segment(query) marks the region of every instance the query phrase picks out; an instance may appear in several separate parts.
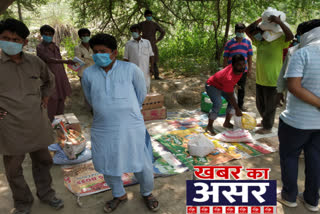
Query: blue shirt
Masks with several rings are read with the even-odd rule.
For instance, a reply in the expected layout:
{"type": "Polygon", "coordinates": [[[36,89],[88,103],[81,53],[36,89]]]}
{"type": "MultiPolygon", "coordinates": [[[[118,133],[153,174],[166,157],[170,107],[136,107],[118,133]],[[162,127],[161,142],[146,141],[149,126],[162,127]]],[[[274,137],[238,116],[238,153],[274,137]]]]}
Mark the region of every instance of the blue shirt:
{"type": "Polygon", "coordinates": [[[94,168],[100,173],[112,176],[120,176],[124,173],[133,172],[141,172],[144,166],[145,160],[145,155],[150,156],[146,143],[146,129],[141,111],[142,104],[145,98],[147,91],[143,73],[135,64],[116,60],[111,70],[107,73],[100,67],[95,64],[85,69],[82,79],[82,85],[85,96],[93,109],[94,115],[91,131],[92,153],[94,168]]]}
{"type": "MultiPolygon", "coordinates": [[[[251,43],[248,39],[244,38],[242,40],[240,43],[234,38],[233,38],[227,42],[224,48],[224,52],[223,56],[226,57],[228,57],[228,64],[231,64],[232,62],[232,57],[237,54],[240,54],[244,56],[246,64],[247,64],[247,59],[249,55],[253,55],[252,47],[251,43]]],[[[247,71],[247,66],[246,69],[247,71]]]]}
{"type": "MultiPolygon", "coordinates": [[[[320,45],[315,45],[313,46],[308,46],[298,50],[293,54],[290,60],[287,73],[285,74],[285,78],[296,77],[302,77],[302,82],[301,80],[302,87],[313,93],[316,96],[320,97],[320,45]]],[[[286,110],[279,117],[287,124],[295,128],[307,130],[320,129],[320,110],[316,107],[309,104],[299,99],[289,92],[288,93],[286,110]]]]}

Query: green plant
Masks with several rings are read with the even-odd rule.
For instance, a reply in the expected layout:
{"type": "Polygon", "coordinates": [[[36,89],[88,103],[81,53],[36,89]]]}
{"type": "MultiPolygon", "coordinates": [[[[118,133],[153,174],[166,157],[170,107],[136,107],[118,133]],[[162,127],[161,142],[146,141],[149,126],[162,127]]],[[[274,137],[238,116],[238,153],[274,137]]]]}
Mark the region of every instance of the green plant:
{"type": "Polygon", "coordinates": [[[61,44],[61,45],[65,50],[67,53],[68,58],[73,58],[74,56],[74,48],[79,45],[79,41],[81,40],[77,39],[72,39],[71,37],[68,37],[64,38],[61,44]]]}

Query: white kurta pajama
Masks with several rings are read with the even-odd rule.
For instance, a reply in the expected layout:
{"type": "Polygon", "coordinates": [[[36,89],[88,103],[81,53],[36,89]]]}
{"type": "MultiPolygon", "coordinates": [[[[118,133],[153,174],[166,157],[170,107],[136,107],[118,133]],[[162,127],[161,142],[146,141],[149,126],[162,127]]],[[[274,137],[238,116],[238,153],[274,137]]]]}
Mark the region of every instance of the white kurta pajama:
{"type": "Polygon", "coordinates": [[[84,93],[93,110],[94,116],[91,131],[92,150],[93,162],[96,171],[105,175],[106,181],[113,190],[114,197],[120,197],[125,193],[123,187],[120,176],[124,173],[133,172],[136,176],[141,185],[141,194],[146,195],[150,194],[153,188],[153,170],[151,157],[146,144],[146,129],[140,109],[147,93],[143,72],[135,65],[131,63],[116,60],[111,70],[107,73],[100,67],[95,64],[87,68],[84,72],[82,79],[84,93]]]}
{"type": "Polygon", "coordinates": [[[151,44],[150,44],[149,40],[143,39],[142,38],[138,41],[133,39],[134,40],[129,40],[126,44],[125,48],[124,59],[125,59],[135,64],[143,71],[146,83],[148,93],[150,90],[150,85],[151,81],[149,65],[150,63],[150,57],[154,55],[151,44]]]}

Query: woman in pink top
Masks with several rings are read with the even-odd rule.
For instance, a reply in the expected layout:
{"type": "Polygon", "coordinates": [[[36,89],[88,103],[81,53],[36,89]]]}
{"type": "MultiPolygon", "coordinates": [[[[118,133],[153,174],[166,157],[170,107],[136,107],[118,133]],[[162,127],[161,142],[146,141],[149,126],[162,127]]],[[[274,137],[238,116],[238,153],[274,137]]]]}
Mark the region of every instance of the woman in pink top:
{"type": "Polygon", "coordinates": [[[228,106],[226,112],[226,117],[223,126],[227,128],[233,128],[233,126],[230,122],[232,115],[230,110],[235,109],[235,114],[238,116],[242,116],[242,112],[238,106],[237,101],[234,95],[234,88],[237,83],[240,79],[244,71],[246,66],[245,59],[242,55],[238,54],[232,57],[232,63],[209,78],[206,83],[206,91],[211,100],[213,104],[212,108],[209,113],[209,117],[208,124],[206,130],[214,134],[213,125],[214,120],[218,117],[218,114],[221,108],[222,104],[221,95],[228,101],[228,106]]]}

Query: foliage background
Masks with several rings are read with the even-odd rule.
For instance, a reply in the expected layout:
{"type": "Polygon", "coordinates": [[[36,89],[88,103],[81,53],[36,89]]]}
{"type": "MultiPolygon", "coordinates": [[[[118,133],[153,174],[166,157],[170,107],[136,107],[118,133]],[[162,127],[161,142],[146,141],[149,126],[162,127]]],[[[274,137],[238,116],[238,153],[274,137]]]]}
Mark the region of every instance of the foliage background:
{"type": "Polygon", "coordinates": [[[55,41],[63,47],[67,56],[72,57],[73,47],[78,43],[76,31],[82,27],[89,27],[93,32],[104,32],[114,35],[118,40],[121,54],[125,43],[130,39],[129,26],[144,20],[143,13],[146,8],[152,10],[154,19],[167,31],[165,39],[158,43],[160,54],[160,66],[166,71],[187,75],[196,75],[200,73],[207,73],[214,72],[221,66],[224,43],[234,35],[234,25],[238,22],[249,24],[256,20],[267,7],[273,7],[286,13],[288,22],[294,34],[297,26],[300,22],[320,17],[320,0],[178,0],[68,0],[16,0],[1,18],[10,17],[20,18],[29,26],[33,33],[34,42],[39,41],[38,28],[44,24],[51,24],[57,31],[55,41]]]}

